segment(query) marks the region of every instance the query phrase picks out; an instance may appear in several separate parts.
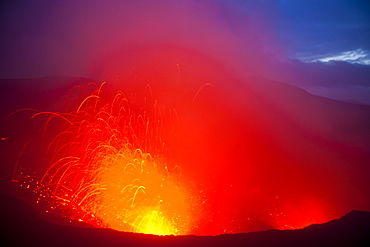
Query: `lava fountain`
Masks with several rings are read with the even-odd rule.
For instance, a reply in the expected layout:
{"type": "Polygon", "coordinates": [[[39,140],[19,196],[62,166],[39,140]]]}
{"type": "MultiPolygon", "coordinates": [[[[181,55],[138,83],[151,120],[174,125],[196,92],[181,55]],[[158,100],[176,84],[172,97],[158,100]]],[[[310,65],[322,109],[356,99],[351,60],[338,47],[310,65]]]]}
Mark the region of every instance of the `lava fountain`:
{"type": "MultiPolygon", "coordinates": [[[[358,185],[350,185],[347,170],[355,156],[344,149],[328,131],[332,128],[339,131],[343,126],[329,123],[341,121],[335,112],[327,116],[313,110],[304,114],[307,105],[311,104],[329,113],[338,105],[281,83],[257,77],[232,80],[228,71],[221,65],[195,52],[173,48],[159,48],[154,50],[150,48],[140,50],[133,72],[123,71],[124,77],[112,77],[113,72],[121,66],[120,58],[107,57],[106,71],[102,69],[105,78],[113,78],[113,82],[74,87],[67,97],[68,106],[64,112],[57,112],[58,102],[48,98],[43,102],[55,101],[55,108],[33,114],[33,121],[43,120],[46,137],[42,147],[48,146],[47,154],[31,142],[22,159],[37,154],[42,162],[27,161],[27,169],[34,169],[37,182],[31,181],[22,185],[36,191],[40,208],[46,202],[48,211],[101,228],[111,228],[124,231],[165,235],[174,234],[214,235],[258,231],[273,229],[296,229],[338,218],[354,207],[357,194],[351,193],[358,185]],[[51,162],[43,162],[50,156],[51,162]]],[[[68,90],[53,92],[49,95],[66,95],[68,90]]],[[[126,63],[133,55],[123,53],[126,63]]],[[[83,82],[72,82],[77,85],[83,82]]]]}
{"type": "MultiPolygon", "coordinates": [[[[181,169],[176,163],[176,159],[171,154],[171,143],[176,142],[171,132],[175,127],[176,117],[175,110],[162,107],[156,101],[152,104],[147,101],[140,106],[134,100],[130,101],[120,90],[110,94],[106,82],[99,85],[90,82],[82,91],[91,93],[80,98],[72,98],[69,107],[75,109],[66,113],[46,112],[34,113],[33,118],[43,115],[49,115],[44,128],[50,128],[50,121],[55,118],[60,118],[64,123],[61,131],[57,134],[48,147],[53,156],[51,164],[43,176],[35,190],[39,196],[39,200],[46,200],[51,209],[74,220],[83,221],[100,228],[110,228],[122,231],[162,235],[172,235],[187,234],[190,220],[186,190],[181,182],[181,169]]],[[[75,87],[72,92],[83,87],[75,87]]]]}

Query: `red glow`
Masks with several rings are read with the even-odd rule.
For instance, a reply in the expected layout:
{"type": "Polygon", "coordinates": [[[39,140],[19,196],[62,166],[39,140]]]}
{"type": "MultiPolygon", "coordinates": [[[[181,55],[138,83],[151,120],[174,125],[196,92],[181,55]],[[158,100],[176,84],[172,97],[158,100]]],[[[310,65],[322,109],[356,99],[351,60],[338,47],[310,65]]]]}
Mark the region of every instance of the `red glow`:
{"type": "MultiPolygon", "coordinates": [[[[188,197],[184,187],[180,183],[181,171],[175,162],[167,154],[171,148],[170,132],[175,127],[171,118],[175,117],[174,112],[156,104],[137,108],[120,92],[113,94],[106,93],[104,83],[99,88],[82,100],[75,111],[64,113],[38,113],[32,117],[36,117],[41,114],[51,114],[48,122],[55,117],[61,118],[66,122],[62,130],[55,138],[48,149],[55,151],[54,161],[41,180],[39,186],[36,191],[49,202],[52,210],[61,210],[63,215],[76,220],[87,222],[97,227],[107,227],[117,230],[161,235],[178,234],[186,234],[191,220],[187,203],[188,197]]],[[[95,85],[88,85],[88,89],[95,85]]]]}
{"type": "Polygon", "coordinates": [[[270,214],[271,218],[271,224],[277,229],[283,230],[288,229],[301,229],[310,225],[315,224],[320,224],[329,221],[326,211],[324,207],[325,203],[314,198],[305,197],[300,199],[297,198],[285,200],[280,207],[276,204],[276,208],[272,209],[270,214]]]}
{"type": "Polygon", "coordinates": [[[365,187],[347,175],[355,157],[359,165],[365,162],[365,152],[347,149],[336,136],[342,126],[337,127],[336,114],[324,99],[316,98],[298,89],[256,77],[234,80],[222,65],[196,52],[171,46],[137,48],[107,57],[106,63],[93,73],[101,73],[101,78],[111,78],[111,82],[100,85],[89,84],[82,90],[84,96],[74,93],[82,88],[77,86],[69,95],[68,108],[65,113],[45,112],[34,115],[34,119],[46,115],[51,117],[47,120],[46,132],[53,129],[53,120],[58,119],[65,124],[48,149],[55,158],[36,191],[49,202],[50,211],[58,212],[70,218],[87,222],[97,227],[110,227],[118,230],[159,234],[186,234],[209,235],[255,231],[271,229],[296,229],[338,218],[354,208],[365,208],[368,203],[365,187]],[[122,68],[123,77],[114,76],[122,68]]]}

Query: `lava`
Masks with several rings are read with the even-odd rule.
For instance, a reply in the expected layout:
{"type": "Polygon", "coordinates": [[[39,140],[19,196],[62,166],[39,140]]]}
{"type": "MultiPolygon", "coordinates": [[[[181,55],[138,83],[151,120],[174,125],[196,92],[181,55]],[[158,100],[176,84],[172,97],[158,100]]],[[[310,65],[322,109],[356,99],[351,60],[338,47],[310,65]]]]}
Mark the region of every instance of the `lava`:
{"type": "MultiPolygon", "coordinates": [[[[171,117],[174,112],[156,104],[137,107],[120,91],[110,95],[106,84],[103,83],[89,95],[82,98],[79,104],[75,104],[75,110],[66,113],[46,112],[36,113],[33,118],[43,115],[49,115],[45,128],[51,128],[50,121],[54,118],[61,118],[64,122],[62,129],[53,140],[48,148],[54,157],[52,163],[40,181],[38,186],[35,190],[40,196],[39,200],[45,199],[49,204],[52,210],[61,211],[62,215],[72,219],[86,222],[96,227],[110,228],[122,231],[163,235],[170,235],[187,234],[189,226],[190,218],[187,200],[188,196],[184,187],[181,183],[181,170],[174,159],[170,159],[166,154],[170,151],[171,141],[165,133],[170,133],[175,127],[171,117]]],[[[86,91],[98,85],[88,84],[82,91],[86,91]]]]}
{"type": "MultiPolygon", "coordinates": [[[[366,152],[352,153],[340,142],[327,130],[343,128],[334,108],[342,105],[314,96],[290,86],[258,77],[231,80],[229,73],[223,66],[200,54],[170,47],[156,49],[141,49],[136,61],[142,59],[142,63],[133,63],[132,72],[122,76],[112,77],[114,69],[121,66],[121,58],[118,54],[116,60],[108,58],[106,77],[113,78],[110,82],[99,84],[91,83],[83,87],[75,86],[71,91],[55,92],[60,97],[68,94],[66,111],[58,112],[60,106],[55,103],[54,110],[46,107],[45,111],[33,113],[32,120],[44,125],[43,133],[35,138],[44,139],[34,145],[33,141],[28,142],[30,149],[25,148],[24,157],[19,164],[18,172],[27,157],[41,156],[41,162],[27,160],[27,165],[35,167],[35,171],[22,173],[34,175],[21,179],[16,177],[24,190],[36,191],[40,208],[46,205],[46,211],[102,228],[111,228],[122,231],[167,235],[217,235],[225,233],[253,232],[271,229],[296,229],[338,218],[354,208],[365,208],[366,201],[356,181],[347,175],[353,160],[368,156],[366,152]],[[38,147],[43,143],[49,144],[47,153],[38,147]],[[50,156],[51,162],[44,168],[44,161],[50,156]],[[312,109],[307,109],[307,105],[312,105],[312,109]]],[[[130,53],[124,53],[122,60],[131,61],[130,53]]],[[[85,81],[71,84],[84,86],[85,81]]],[[[363,158],[358,164],[364,164],[368,159],[363,158]]],[[[55,100],[49,97],[44,102],[55,100]]]]}

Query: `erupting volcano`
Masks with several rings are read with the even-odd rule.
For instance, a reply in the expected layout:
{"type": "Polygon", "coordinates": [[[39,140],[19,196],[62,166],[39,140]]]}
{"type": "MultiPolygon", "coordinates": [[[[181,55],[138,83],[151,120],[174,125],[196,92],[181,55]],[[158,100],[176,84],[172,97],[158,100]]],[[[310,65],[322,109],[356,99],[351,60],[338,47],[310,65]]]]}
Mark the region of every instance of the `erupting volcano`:
{"type": "MultiPolygon", "coordinates": [[[[68,217],[74,220],[83,221],[97,227],[110,228],[122,231],[163,235],[170,235],[187,234],[189,227],[190,217],[189,198],[181,182],[181,170],[173,159],[174,155],[168,155],[171,151],[171,145],[175,140],[175,130],[176,114],[175,110],[167,109],[147,98],[141,107],[132,103],[121,91],[111,95],[104,82],[100,86],[90,83],[83,90],[85,94],[92,88],[96,88],[91,94],[81,99],[75,98],[71,99],[69,107],[77,106],[72,111],[64,113],[50,112],[39,112],[31,117],[36,118],[40,115],[49,115],[44,131],[52,127],[53,118],[58,118],[64,122],[61,130],[53,140],[48,149],[53,155],[52,163],[40,181],[34,181],[38,184],[34,191],[39,197],[37,203],[43,200],[47,201],[50,207],[48,211],[59,211],[62,216],[68,217]],[[75,101],[81,101],[77,105],[75,101]]],[[[69,94],[72,95],[81,88],[76,86],[69,94]]]]}
{"type": "MultiPolygon", "coordinates": [[[[357,163],[361,165],[367,161],[366,150],[360,146],[347,150],[342,143],[348,137],[332,135],[326,131],[322,116],[313,111],[297,119],[290,118],[308,102],[319,105],[323,111],[330,108],[333,104],[341,107],[352,106],[346,110],[359,117],[367,115],[368,107],[358,107],[313,96],[302,90],[283,84],[252,76],[242,83],[230,80],[226,87],[219,82],[184,84],[174,82],[162,76],[161,80],[151,81],[153,73],[140,75],[130,83],[113,80],[107,83],[85,82],[85,86],[74,86],[66,95],[65,111],[42,111],[32,114],[29,121],[39,121],[39,133],[33,138],[42,142],[34,146],[32,140],[23,148],[15,172],[15,179],[25,188],[34,192],[37,204],[47,212],[90,224],[98,228],[112,228],[120,231],[166,235],[218,235],[224,233],[237,233],[271,229],[300,229],[312,224],[322,223],[339,217],[353,207],[366,208],[362,189],[346,192],[346,188],[359,188],[360,180],[349,185],[343,178],[346,171],[347,161],[357,159],[357,163]],[[31,153],[39,157],[40,165],[33,179],[26,181],[30,174],[24,172],[31,163],[25,158],[31,153]],[[287,95],[283,100],[272,97],[265,91],[261,93],[261,87],[274,88],[269,94],[287,95]],[[290,106],[297,96],[306,103],[290,106]],[[341,162],[342,166],[332,170],[331,166],[341,162]],[[327,137],[325,142],[317,133],[327,137]],[[48,158],[47,165],[41,165],[48,158]]],[[[25,115],[25,111],[17,111],[10,116],[9,120],[25,115]]],[[[328,120],[337,119],[337,114],[324,116],[328,120]]],[[[336,124],[331,124],[331,129],[342,128],[336,124]]],[[[351,137],[365,138],[354,133],[351,137]]]]}
{"type": "MultiPolygon", "coordinates": [[[[308,1],[266,1],[254,0],[207,1],[187,0],[85,1],[8,1],[0,11],[0,29],[3,36],[0,58],[0,196],[7,198],[0,216],[6,223],[0,238],[16,245],[38,244],[40,238],[49,246],[68,234],[63,246],[79,238],[73,234],[88,236],[93,231],[104,241],[106,235],[126,236],[130,239],[157,239],[156,245],[165,246],[177,241],[185,245],[193,241],[202,246],[202,242],[233,241],[250,233],[267,231],[271,235],[289,232],[310,233],[316,232],[315,224],[337,228],[331,221],[357,210],[341,221],[344,225],[357,222],[370,211],[370,76],[369,22],[367,6],[363,1],[322,1],[313,4],[308,1]],[[14,208],[20,201],[9,199],[9,195],[26,203],[29,207],[14,208]]],[[[94,246],[94,238],[84,237],[76,246],[94,246]]],[[[327,232],[323,235],[342,236],[341,231],[327,232]]]]}

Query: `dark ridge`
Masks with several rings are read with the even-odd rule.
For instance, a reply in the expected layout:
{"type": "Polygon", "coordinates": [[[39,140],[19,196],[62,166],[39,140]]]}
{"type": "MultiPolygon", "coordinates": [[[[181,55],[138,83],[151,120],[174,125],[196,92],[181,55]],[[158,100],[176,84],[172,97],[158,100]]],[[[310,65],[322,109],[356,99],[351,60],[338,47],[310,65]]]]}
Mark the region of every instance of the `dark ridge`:
{"type": "Polygon", "coordinates": [[[262,246],[368,246],[365,244],[370,243],[370,212],[353,211],[339,219],[319,225],[314,225],[301,230],[284,230],[286,231],[272,230],[258,232],[238,234],[230,234],[215,236],[159,236],[140,234],[120,232],[114,230],[106,229],[87,228],[85,224],[81,227],[61,225],[44,220],[34,214],[31,206],[20,200],[10,196],[0,195],[1,202],[0,207],[0,219],[1,223],[0,234],[0,239],[2,246],[153,246],[262,246]]]}
{"type": "Polygon", "coordinates": [[[365,211],[353,210],[352,211],[345,215],[339,219],[333,220],[329,222],[321,224],[314,224],[306,227],[305,229],[324,229],[336,226],[339,224],[343,226],[348,225],[352,225],[351,229],[352,228],[358,225],[359,222],[362,222],[364,224],[361,227],[365,228],[370,229],[370,212],[365,211]]]}

